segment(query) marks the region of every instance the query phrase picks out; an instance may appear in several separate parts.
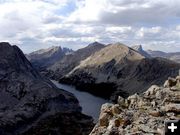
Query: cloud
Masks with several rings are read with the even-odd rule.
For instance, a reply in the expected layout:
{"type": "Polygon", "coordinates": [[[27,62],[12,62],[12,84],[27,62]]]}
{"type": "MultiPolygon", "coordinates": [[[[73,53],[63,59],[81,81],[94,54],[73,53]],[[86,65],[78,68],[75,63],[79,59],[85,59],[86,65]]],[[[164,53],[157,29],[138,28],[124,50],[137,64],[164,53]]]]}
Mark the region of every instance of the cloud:
{"type": "Polygon", "coordinates": [[[13,44],[17,44],[27,53],[40,48],[46,48],[53,45],[59,45],[72,48],[77,49],[95,41],[104,42],[102,43],[122,42],[129,45],[142,44],[147,49],[155,49],[167,51],[177,51],[180,47],[179,43],[180,39],[180,1],[176,0],[60,0],[43,0],[39,1],[35,0],[4,0],[0,2],[1,15],[0,13],[0,32],[1,30],[0,39],[2,41],[8,41],[13,44]]]}
{"type": "Polygon", "coordinates": [[[95,21],[101,23],[120,25],[137,24],[147,23],[148,24],[167,23],[169,22],[171,18],[179,17],[180,10],[178,7],[180,6],[180,2],[177,0],[120,0],[122,1],[114,0],[98,0],[100,1],[94,0],[85,0],[83,6],[81,6],[69,17],[69,21],[80,22],[90,22],[95,21]]]}

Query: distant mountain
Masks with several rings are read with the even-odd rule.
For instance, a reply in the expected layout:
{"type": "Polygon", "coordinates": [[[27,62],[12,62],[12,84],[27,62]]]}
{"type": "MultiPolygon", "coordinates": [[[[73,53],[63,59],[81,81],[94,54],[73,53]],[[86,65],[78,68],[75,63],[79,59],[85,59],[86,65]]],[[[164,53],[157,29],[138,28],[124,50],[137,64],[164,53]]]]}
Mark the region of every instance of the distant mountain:
{"type": "Polygon", "coordinates": [[[147,52],[150,56],[151,54],[151,57],[161,57],[169,59],[174,61],[180,63],[180,52],[168,53],[160,51],[147,50],[147,52]]]}
{"type": "Polygon", "coordinates": [[[39,59],[48,58],[52,56],[53,55],[55,54],[53,53],[62,52],[62,48],[59,46],[52,46],[52,47],[45,49],[41,49],[33,52],[27,55],[30,60],[39,59]]]}
{"type": "Polygon", "coordinates": [[[52,84],[49,80],[43,79],[41,75],[35,70],[31,64],[26,58],[21,50],[16,46],[12,46],[8,43],[2,42],[4,43],[0,43],[0,51],[1,49],[0,58],[0,134],[3,135],[33,135],[55,134],[57,135],[61,134],[65,135],[74,134],[88,134],[93,124],[91,118],[82,114],[81,109],[77,100],[72,94],[63,90],[59,89],[52,84]]]}
{"type": "Polygon", "coordinates": [[[66,55],[70,54],[74,52],[73,50],[65,47],[63,47],[62,50],[65,55],[66,55]]]}
{"type": "Polygon", "coordinates": [[[96,42],[89,44],[87,47],[80,49],[63,57],[63,58],[58,60],[51,66],[47,68],[48,70],[48,72],[46,72],[46,76],[50,76],[52,78],[56,78],[56,79],[60,78],[68,73],[74,68],[79,65],[81,61],[85,59],[96,52],[97,51],[98,51],[105,47],[105,45],[97,42],[96,42]]]}
{"type": "Polygon", "coordinates": [[[166,57],[167,53],[160,51],[147,50],[146,52],[153,57],[166,57]]]}
{"type": "Polygon", "coordinates": [[[54,64],[57,61],[61,59],[67,54],[69,54],[73,52],[71,49],[65,48],[62,49],[60,46],[53,46],[47,49],[43,49],[36,51],[33,52],[25,56],[27,56],[27,57],[36,68],[40,70],[45,69],[49,66],[54,64]]]}
{"type": "Polygon", "coordinates": [[[152,56],[150,55],[145,51],[143,49],[141,45],[136,45],[138,46],[134,46],[130,47],[137,51],[142,55],[147,58],[150,58],[152,56]]]}
{"type": "Polygon", "coordinates": [[[110,96],[113,101],[117,98],[117,94],[125,97],[132,94],[138,92],[140,93],[144,91],[152,84],[161,84],[169,76],[176,76],[180,67],[180,64],[178,64],[169,60],[161,58],[146,58],[137,51],[120,43],[115,43],[117,44],[112,44],[104,47],[90,56],[80,62],[80,64],[78,65],[66,75],[59,80],[60,82],[75,85],[79,89],[87,91],[95,95],[106,98],[110,98],[110,96]]]}

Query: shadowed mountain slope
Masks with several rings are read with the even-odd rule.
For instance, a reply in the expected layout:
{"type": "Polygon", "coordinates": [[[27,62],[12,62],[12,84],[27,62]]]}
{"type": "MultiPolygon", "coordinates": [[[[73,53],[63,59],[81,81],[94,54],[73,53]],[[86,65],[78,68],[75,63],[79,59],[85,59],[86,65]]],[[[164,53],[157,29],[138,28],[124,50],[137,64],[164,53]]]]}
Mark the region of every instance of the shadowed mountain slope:
{"type": "Polygon", "coordinates": [[[92,126],[92,119],[89,117],[81,114],[81,108],[76,98],[70,93],[59,89],[54,86],[49,80],[43,79],[39,73],[33,68],[31,64],[26,58],[20,49],[16,46],[12,46],[8,43],[2,42],[4,43],[0,43],[0,51],[1,49],[0,58],[0,135],[17,135],[21,134],[28,135],[47,135],[52,134],[57,135],[76,134],[80,135],[84,134],[88,134],[92,126]],[[55,119],[60,122],[53,124],[55,119]]]}

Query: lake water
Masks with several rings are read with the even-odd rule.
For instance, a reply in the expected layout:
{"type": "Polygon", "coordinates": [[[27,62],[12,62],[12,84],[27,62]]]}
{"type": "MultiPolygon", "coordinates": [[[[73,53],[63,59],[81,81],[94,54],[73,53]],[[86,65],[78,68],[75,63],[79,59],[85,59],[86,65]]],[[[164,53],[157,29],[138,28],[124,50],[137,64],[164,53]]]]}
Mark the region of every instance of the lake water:
{"type": "Polygon", "coordinates": [[[75,96],[79,101],[79,103],[82,108],[82,113],[83,113],[87,115],[92,116],[94,118],[95,122],[97,122],[102,104],[109,102],[109,101],[95,96],[89,93],[85,92],[79,91],[74,87],[67,85],[59,83],[56,81],[52,81],[57,87],[66,91],[73,93],[75,96]]]}

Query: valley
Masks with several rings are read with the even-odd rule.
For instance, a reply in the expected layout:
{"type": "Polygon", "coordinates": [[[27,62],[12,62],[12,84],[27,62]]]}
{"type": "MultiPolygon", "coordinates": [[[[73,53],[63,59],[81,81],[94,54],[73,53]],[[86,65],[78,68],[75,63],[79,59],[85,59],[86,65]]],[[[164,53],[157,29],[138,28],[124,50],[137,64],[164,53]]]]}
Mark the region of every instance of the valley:
{"type": "Polygon", "coordinates": [[[86,47],[73,52],[72,54],[66,55],[62,57],[52,65],[40,71],[42,75],[48,78],[53,79],[62,83],[75,86],[77,89],[84,90],[96,96],[101,97],[105,99],[109,99],[116,102],[118,95],[125,97],[137,93],[141,93],[145,91],[149,87],[153,84],[161,85],[169,76],[176,76],[178,73],[180,68],[180,64],[162,57],[152,57],[139,46],[129,47],[126,45],[119,43],[105,45],[95,42],[90,44],[86,47]]]}

